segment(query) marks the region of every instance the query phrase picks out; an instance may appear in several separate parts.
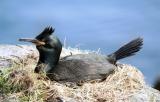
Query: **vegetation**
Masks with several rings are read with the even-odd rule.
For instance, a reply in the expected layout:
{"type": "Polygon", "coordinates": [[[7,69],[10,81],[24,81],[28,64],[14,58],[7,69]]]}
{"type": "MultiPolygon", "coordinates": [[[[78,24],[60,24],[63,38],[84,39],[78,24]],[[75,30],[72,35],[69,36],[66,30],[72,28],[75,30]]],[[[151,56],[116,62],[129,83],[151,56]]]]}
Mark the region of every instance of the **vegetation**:
{"type": "Polygon", "coordinates": [[[7,96],[11,96],[15,95],[18,100],[22,102],[26,102],[24,101],[31,102],[43,102],[47,97],[47,91],[49,91],[48,87],[47,86],[47,80],[44,73],[43,73],[40,75],[36,74],[32,71],[31,70],[27,70],[24,68],[20,68],[23,66],[15,65],[17,66],[13,66],[10,68],[5,68],[0,76],[0,94],[2,94],[3,95],[5,99],[9,97],[7,96]]]}

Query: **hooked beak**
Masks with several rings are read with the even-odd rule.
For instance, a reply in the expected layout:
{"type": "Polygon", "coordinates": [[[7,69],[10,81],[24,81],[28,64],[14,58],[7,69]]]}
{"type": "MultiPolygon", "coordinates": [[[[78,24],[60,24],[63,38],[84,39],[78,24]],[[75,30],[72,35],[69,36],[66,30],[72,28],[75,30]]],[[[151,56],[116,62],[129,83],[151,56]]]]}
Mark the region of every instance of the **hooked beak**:
{"type": "Polygon", "coordinates": [[[37,40],[37,39],[26,38],[22,38],[20,39],[19,40],[19,41],[30,42],[36,45],[37,46],[45,45],[45,42],[37,40]]]}

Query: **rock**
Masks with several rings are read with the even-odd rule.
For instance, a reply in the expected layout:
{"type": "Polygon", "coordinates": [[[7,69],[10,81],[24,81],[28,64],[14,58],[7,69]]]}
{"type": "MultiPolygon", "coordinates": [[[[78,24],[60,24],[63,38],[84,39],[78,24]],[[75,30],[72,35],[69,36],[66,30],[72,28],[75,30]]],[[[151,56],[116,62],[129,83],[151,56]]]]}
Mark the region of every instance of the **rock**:
{"type": "Polygon", "coordinates": [[[129,101],[132,102],[160,102],[160,92],[157,90],[150,87],[151,86],[144,85],[144,88],[143,88],[133,95],[129,97],[129,101]]]}
{"type": "Polygon", "coordinates": [[[33,62],[37,61],[38,57],[38,52],[35,47],[26,45],[0,45],[0,68],[3,68],[10,67],[15,64],[18,65],[23,65],[21,64],[25,65],[28,64],[33,61],[33,62]]]}
{"type": "MultiPolygon", "coordinates": [[[[82,85],[83,86],[78,86],[75,88],[69,87],[64,83],[60,83],[51,81],[47,81],[42,79],[38,79],[35,77],[37,77],[33,72],[33,68],[35,67],[38,57],[38,53],[35,47],[34,46],[20,45],[0,45],[0,69],[12,66],[13,64],[20,65],[22,66],[20,67],[28,66],[28,65],[32,66],[30,73],[28,77],[35,79],[34,81],[33,88],[36,88],[31,92],[34,93],[35,91],[37,86],[34,86],[35,85],[39,84],[37,80],[41,80],[43,84],[41,86],[43,85],[43,89],[44,87],[46,91],[42,90],[43,94],[45,93],[47,98],[44,99],[44,100],[48,98],[48,102],[55,100],[59,102],[160,102],[160,93],[159,91],[152,88],[148,85],[145,82],[143,74],[136,68],[132,66],[124,64],[118,64],[118,68],[115,71],[115,73],[108,76],[107,79],[102,82],[87,82],[82,85]],[[31,65],[33,64],[34,66],[31,65]]],[[[63,48],[61,56],[61,58],[72,54],[87,53],[91,53],[88,51],[82,51],[78,49],[67,49],[63,48]]],[[[17,102],[18,100],[15,94],[14,95],[10,95],[10,97],[6,97],[3,102],[17,102]]],[[[29,69],[25,70],[29,72],[29,69]]],[[[40,88],[36,90],[40,91],[40,88]]],[[[1,100],[1,96],[0,94],[0,98],[1,100]]]]}
{"type": "Polygon", "coordinates": [[[16,97],[18,96],[12,95],[14,96],[6,97],[5,98],[5,99],[1,101],[0,102],[20,102],[18,98],[16,97]]]}
{"type": "MultiPolygon", "coordinates": [[[[12,67],[10,66],[14,64],[18,65],[23,64],[23,65],[30,64],[36,64],[37,60],[38,60],[39,54],[35,46],[29,45],[2,45],[4,44],[0,45],[0,68],[12,67]]],[[[77,54],[84,53],[86,54],[90,52],[86,50],[87,51],[82,51],[78,49],[69,48],[67,49],[64,48],[62,49],[61,58],[72,54],[77,54]]]]}
{"type": "Polygon", "coordinates": [[[160,76],[157,76],[157,77],[154,83],[153,87],[158,90],[160,91],[160,76]]]}

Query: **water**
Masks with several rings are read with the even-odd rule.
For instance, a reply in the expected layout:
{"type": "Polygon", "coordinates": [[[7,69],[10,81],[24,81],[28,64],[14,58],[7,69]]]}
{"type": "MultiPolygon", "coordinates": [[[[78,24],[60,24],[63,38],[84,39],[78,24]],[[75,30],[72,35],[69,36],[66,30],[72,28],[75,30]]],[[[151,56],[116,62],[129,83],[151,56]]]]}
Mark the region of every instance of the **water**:
{"type": "Polygon", "coordinates": [[[17,41],[19,38],[30,37],[34,37],[42,30],[47,26],[52,26],[56,29],[55,33],[63,42],[66,37],[67,45],[73,47],[77,46],[82,49],[97,50],[100,48],[103,54],[110,54],[124,44],[133,39],[137,37],[144,37],[144,45],[142,50],[135,56],[122,60],[121,62],[130,64],[135,66],[139,68],[143,73],[148,84],[153,84],[156,77],[160,72],[159,64],[160,62],[160,46],[157,44],[160,43],[159,38],[160,36],[159,32],[160,32],[159,26],[160,28],[160,1],[156,0],[152,0],[148,1],[144,0],[125,0],[121,1],[111,0],[113,1],[105,0],[99,0],[101,1],[93,0],[54,0],[50,1],[28,0],[27,1],[17,0],[12,1],[10,0],[0,0],[0,31],[1,37],[0,44],[23,44],[17,41]]]}

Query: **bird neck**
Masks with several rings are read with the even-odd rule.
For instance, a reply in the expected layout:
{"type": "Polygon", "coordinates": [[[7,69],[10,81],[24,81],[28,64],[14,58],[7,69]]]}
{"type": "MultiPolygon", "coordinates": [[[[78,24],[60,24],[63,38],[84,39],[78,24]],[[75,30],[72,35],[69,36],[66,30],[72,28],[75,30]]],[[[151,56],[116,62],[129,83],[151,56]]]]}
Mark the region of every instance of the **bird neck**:
{"type": "Polygon", "coordinates": [[[35,67],[35,72],[39,73],[39,72],[43,70],[43,71],[47,72],[55,68],[56,65],[58,64],[61,52],[61,48],[59,49],[50,49],[40,48],[42,49],[38,49],[39,51],[39,56],[40,54],[39,59],[36,69],[35,67]]]}

